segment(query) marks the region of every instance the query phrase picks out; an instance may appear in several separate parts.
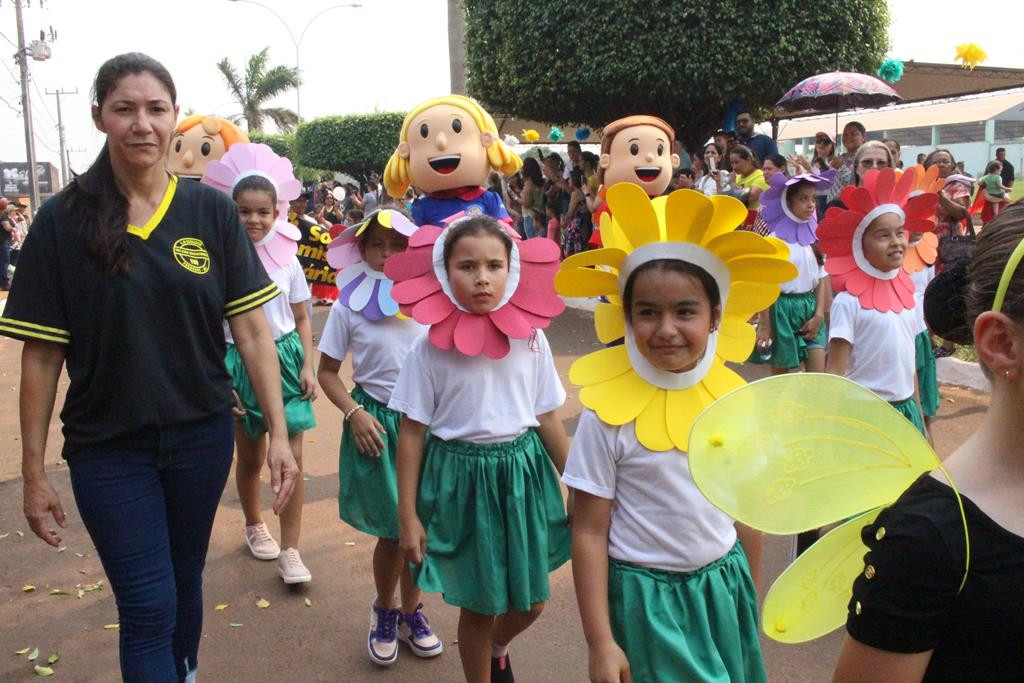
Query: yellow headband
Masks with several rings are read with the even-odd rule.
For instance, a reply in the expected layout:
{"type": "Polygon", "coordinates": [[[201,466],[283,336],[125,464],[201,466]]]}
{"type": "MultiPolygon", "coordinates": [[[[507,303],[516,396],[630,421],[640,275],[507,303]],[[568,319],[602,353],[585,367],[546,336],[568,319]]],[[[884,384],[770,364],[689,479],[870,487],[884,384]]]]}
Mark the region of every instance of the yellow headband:
{"type": "Polygon", "coordinates": [[[996,312],[1000,312],[1011,280],[1020,262],[1024,256],[1024,238],[1017,245],[1008,260],[1001,276],[992,307],[992,311],[996,312]]]}

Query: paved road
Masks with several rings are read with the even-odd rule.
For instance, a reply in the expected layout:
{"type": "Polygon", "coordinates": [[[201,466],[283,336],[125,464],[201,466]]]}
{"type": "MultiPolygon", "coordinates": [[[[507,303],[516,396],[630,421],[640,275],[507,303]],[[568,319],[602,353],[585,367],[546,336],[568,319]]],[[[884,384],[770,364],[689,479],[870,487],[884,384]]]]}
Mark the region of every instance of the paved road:
{"type": "MultiPolygon", "coordinates": [[[[304,446],[308,480],[304,515],[303,556],[315,579],[309,586],[289,590],[277,579],[274,563],[261,563],[248,557],[241,540],[243,520],[233,480],[228,482],[215,525],[206,572],[206,614],[200,662],[201,681],[459,681],[461,675],[454,638],[457,613],[434,595],[426,596],[427,612],[448,651],[434,661],[418,661],[405,650],[391,671],[380,671],[369,662],[365,650],[366,625],[373,593],[370,563],[373,541],[337,520],[337,447],[340,437],[341,415],[324,399],[315,403],[319,427],[307,435],[304,446]],[[260,596],[271,602],[268,609],[258,609],[254,604],[260,596]],[[219,602],[231,605],[223,611],[213,611],[219,602]]],[[[0,394],[8,397],[0,417],[0,535],[9,534],[0,540],[0,681],[36,681],[30,662],[12,652],[24,647],[38,647],[41,660],[59,649],[62,658],[54,667],[63,681],[118,681],[116,631],[102,628],[116,621],[116,609],[109,589],[75,595],[74,587],[105,579],[73,503],[66,469],[57,459],[61,441],[56,418],[51,433],[48,471],[68,511],[67,551],[58,553],[30,535],[21,513],[20,448],[17,423],[18,344],[5,338],[0,339],[0,394]],[[50,589],[71,589],[71,596],[49,595],[50,589]],[[38,586],[33,593],[22,593],[24,583],[38,586]]],[[[574,600],[569,566],[552,575],[552,599],[540,621],[513,645],[512,656],[520,682],[586,681],[586,650],[574,600]]],[[[765,657],[772,682],[828,681],[842,635],[837,633],[808,645],[786,647],[765,641],[765,657]]],[[[548,335],[570,396],[561,414],[571,435],[580,407],[566,374],[573,359],[595,348],[589,313],[571,309],[554,323],[548,335]]],[[[976,427],[988,399],[985,395],[944,386],[942,412],[934,427],[940,456],[948,454],[976,427]]],[[[774,578],[786,564],[790,539],[773,537],[766,542],[765,577],[774,578]]],[[[316,309],[316,329],[322,328],[327,309],[316,309]]],[[[756,369],[744,370],[751,378],[764,371],[756,369]]],[[[66,377],[60,387],[62,401],[66,377]]]]}

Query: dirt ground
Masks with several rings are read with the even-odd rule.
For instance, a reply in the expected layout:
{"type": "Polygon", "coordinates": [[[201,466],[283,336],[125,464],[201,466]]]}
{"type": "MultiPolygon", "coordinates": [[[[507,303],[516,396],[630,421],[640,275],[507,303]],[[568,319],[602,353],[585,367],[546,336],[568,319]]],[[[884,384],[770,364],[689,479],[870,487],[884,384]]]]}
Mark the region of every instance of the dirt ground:
{"type": "MultiPolygon", "coordinates": [[[[436,632],[444,639],[446,652],[435,660],[420,661],[404,648],[396,665],[385,671],[374,666],[367,658],[365,640],[373,587],[370,563],[374,540],[339,521],[337,514],[337,455],[342,416],[325,398],[315,403],[318,427],[307,434],[304,446],[307,482],[301,550],[314,582],[291,590],[276,577],[275,563],[252,560],[242,542],[243,519],[233,478],[227,484],[214,528],[205,577],[205,617],[199,676],[201,681],[457,681],[462,679],[455,639],[457,610],[445,605],[437,595],[425,595],[426,611],[436,632]],[[256,608],[259,597],[270,601],[269,609],[256,608]],[[219,612],[213,608],[222,602],[230,606],[219,612]]],[[[9,397],[0,415],[0,681],[34,681],[33,664],[15,650],[38,648],[40,662],[59,650],[55,681],[118,681],[117,630],[103,628],[118,621],[110,588],[77,594],[77,588],[106,579],[74,505],[67,470],[59,458],[61,439],[57,417],[51,426],[47,469],[69,515],[62,553],[32,536],[21,513],[20,445],[17,409],[20,343],[0,337],[0,394],[9,397]],[[66,589],[71,595],[50,595],[54,589],[66,589]],[[37,586],[34,592],[22,592],[25,583],[37,586]]],[[[587,653],[573,592],[569,565],[552,574],[552,598],[539,622],[513,643],[511,654],[518,680],[524,683],[587,680],[587,653]]],[[[838,633],[802,646],[783,646],[764,639],[764,654],[771,681],[829,681],[843,634],[838,633]]],[[[567,377],[571,361],[595,348],[590,314],[570,309],[554,323],[548,334],[570,398],[560,413],[571,436],[581,407],[567,377]]],[[[941,411],[933,426],[939,456],[949,455],[977,426],[988,402],[985,394],[943,386],[941,411]]],[[[763,576],[770,581],[786,566],[790,547],[789,537],[767,538],[763,576]]],[[[315,309],[315,330],[322,329],[327,308],[315,309]]],[[[743,372],[752,379],[764,372],[757,368],[743,372]]],[[[68,382],[64,377],[60,385],[59,406],[68,382]]],[[[269,519],[271,529],[277,535],[277,522],[269,519]]]]}

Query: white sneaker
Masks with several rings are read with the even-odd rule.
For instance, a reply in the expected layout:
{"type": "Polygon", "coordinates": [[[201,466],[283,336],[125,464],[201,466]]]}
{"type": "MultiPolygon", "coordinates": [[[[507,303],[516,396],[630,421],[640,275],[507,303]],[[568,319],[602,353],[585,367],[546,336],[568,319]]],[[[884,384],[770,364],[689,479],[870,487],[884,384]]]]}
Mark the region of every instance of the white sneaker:
{"type": "Polygon", "coordinates": [[[311,575],[308,569],[303,563],[297,549],[293,548],[287,548],[281,552],[278,561],[278,572],[283,581],[287,584],[307,583],[311,581],[311,575]]]}
{"type": "Polygon", "coordinates": [[[441,654],[443,650],[442,642],[432,631],[425,616],[422,612],[423,605],[422,602],[412,614],[403,614],[399,623],[398,639],[409,645],[415,655],[422,658],[429,658],[441,654]]]}
{"type": "Polygon", "coordinates": [[[254,557],[261,560],[273,560],[278,558],[280,553],[280,549],[278,544],[270,533],[265,523],[262,522],[255,525],[245,527],[245,542],[254,557]]]}
{"type": "Polygon", "coordinates": [[[385,609],[380,607],[374,602],[371,612],[369,633],[367,642],[369,655],[374,663],[383,666],[389,666],[396,661],[398,651],[397,626],[401,616],[401,609],[385,609]]]}

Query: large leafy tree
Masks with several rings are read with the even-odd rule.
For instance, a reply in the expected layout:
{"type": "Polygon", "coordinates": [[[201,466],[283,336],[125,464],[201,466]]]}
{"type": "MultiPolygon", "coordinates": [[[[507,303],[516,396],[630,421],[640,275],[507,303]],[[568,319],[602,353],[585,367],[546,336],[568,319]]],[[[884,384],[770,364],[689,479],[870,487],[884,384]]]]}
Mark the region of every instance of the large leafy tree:
{"type": "Polygon", "coordinates": [[[298,86],[300,82],[297,67],[275,66],[268,69],[269,47],[249,57],[243,79],[237,70],[225,56],[216,66],[224,78],[233,97],[241,107],[241,113],[236,118],[245,120],[249,131],[262,132],[266,118],[273,121],[279,130],[286,132],[292,131],[300,121],[298,115],[290,109],[264,106],[268,101],[298,86]]]}
{"type": "Polygon", "coordinates": [[[575,0],[465,0],[468,90],[499,113],[557,124],[583,124],[597,128],[624,115],[643,113],[659,115],[672,124],[683,142],[693,149],[721,124],[725,109],[735,98],[764,113],[795,83],[816,73],[838,70],[874,73],[887,49],[888,14],[886,0],[850,0],[825,4],[800,0],[591,0],[582,4],[575,0]]]}
{"type": "Polygon", "coordinates": [[[390,156],[396,148],[405,114],[400,112],[381,112],[371,114],[323,117],[302,123],[296,132],[294,143],[295,152],[299,163],[305,166],[327,169],[347,174],[355,178],[366,179],[373,172],[381,174],[390,156]]]}

